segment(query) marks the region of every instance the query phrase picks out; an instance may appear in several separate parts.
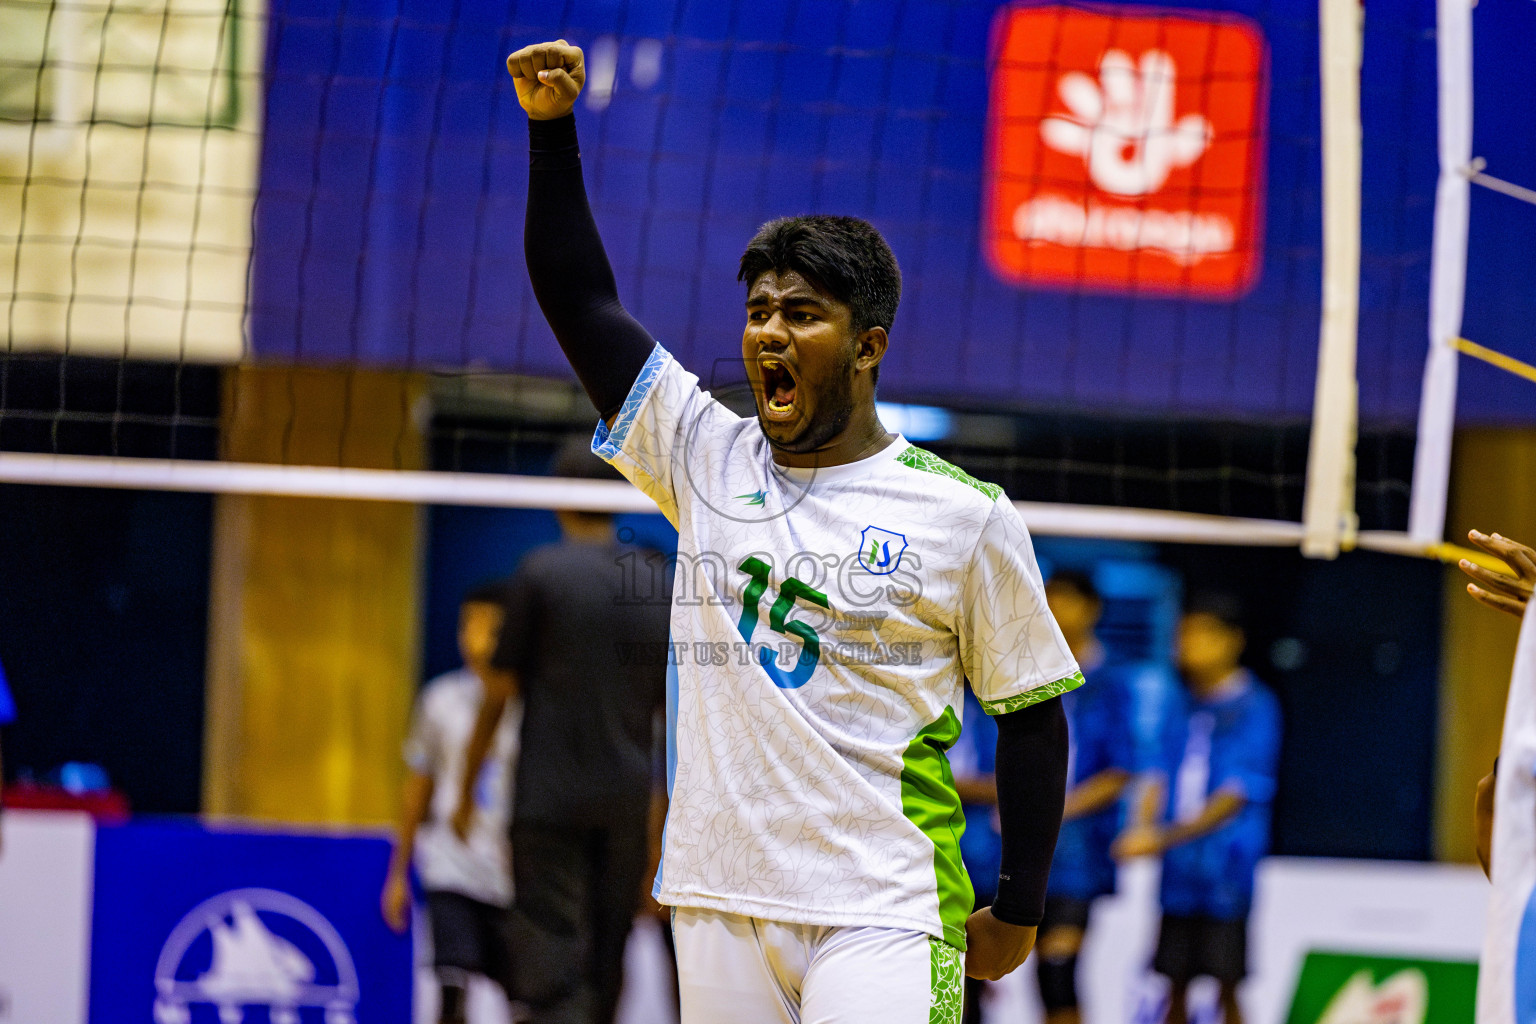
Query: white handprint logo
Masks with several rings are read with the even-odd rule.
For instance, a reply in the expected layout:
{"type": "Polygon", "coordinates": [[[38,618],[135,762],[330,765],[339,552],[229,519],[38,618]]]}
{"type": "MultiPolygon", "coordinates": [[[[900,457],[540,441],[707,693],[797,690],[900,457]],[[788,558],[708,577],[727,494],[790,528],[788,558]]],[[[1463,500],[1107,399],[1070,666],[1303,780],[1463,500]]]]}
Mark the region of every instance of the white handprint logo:
{"type": "Polygon", "coordinates": [[[1213,133],[1209,120],[1196,113],[1173,120],[1176,71],[1170,54],[1154,49],[1142,54],[1138,66],[1124,50],[1107,50],[1100,62],[1098,83],[1079,71],[1062,75],[1057,90],[1071,117],[1049,117],[1041,121],[1041,134],[1047,146],[1064,153],[1083,157],[1094,185],[1107,192],[1123,196],[1146,195],[1160,190],[1174,169],[1191,165],[1208,149],[1213,133]]]}

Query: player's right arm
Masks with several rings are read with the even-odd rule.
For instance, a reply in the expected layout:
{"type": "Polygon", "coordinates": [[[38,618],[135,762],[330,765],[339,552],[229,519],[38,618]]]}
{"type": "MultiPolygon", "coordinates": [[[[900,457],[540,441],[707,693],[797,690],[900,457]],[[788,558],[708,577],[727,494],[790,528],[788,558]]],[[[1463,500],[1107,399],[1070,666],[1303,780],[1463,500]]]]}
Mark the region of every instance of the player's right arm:
{"type": "Polygon", "coordinates": [[[454,811],[450,824],[455,835],[462,841],[466,841],[472,827],[475,813],[475,787],[481,770],[490,753],[496,732],[509,702],[518,690],[516,673],[487,667],[476,670],[482,682],[482,693],[474,724],[465,746],[454,811]]]}
{"type": "Polygon", "coordinates": [[[381,897],[381,912],[387,924],[398,933],[406,930],[409,918],[410,894],[409,872],[414,854],[418,830],[428,816],[435,787],[434,779],[441,757],[440,735],[429,711],[427,697],[424,693],[415,706],[404,751],[408,772],[402,791],[402,812],[381,897]]]}
{"type": "Polygon", "coordinates": [[[381,898],[381,911],[386,922],[393,931],[402,932],[406,931],[410,902],[409,871],[414,852],[417,831],[426,818],[434,790],[434,780],[430,774],[420,774],[413,771],[408,774],[403,788],[401,821],[397,833],[381,898]]]}
{"type": "Polygon", "coordinates": [[[460,767],[454,813],[450,822],[453,832],[461,841],[467,839],[474,821],[476,785],[509,702],[520,693],[531,662],[530,644],[538,601],[538,585],[529,560],[525,560],[504,590],[502,623],[487,658],[478,658],[469,667],[481,682],[481,697],[472,729],[465,743],[460,767]]]}
{"type": "Polygon", "coordinates": [[[653,337],[622,307],[615,280],[592,214],[583,182],[573,109],[586,78],[582,50],[560,39],[521,48],[506,59],[519,101],[529,118],[530,170],[524,238],[526,264],[534,294],[552,330],[587,393],[604,420],[611,425],[656,346],[653,337]]]}
{"type": "Polygon", "coordinates": [[[602,419],[593,449],[656,502],[664,515],[677,527],[685,489],[677,486],[673,471],[688,443],[709,438],[715,430],[739,419],[698,387],[698,379],[681,368],[620,303],[614,277],[593,218],[583,182],[573,109],[585,75],[581,50],[560,40],[520,49],[507,60],[521,103],[529,116],[530,172],[525,229],[525,258],[534,293],[555,336],[602,419]]]}

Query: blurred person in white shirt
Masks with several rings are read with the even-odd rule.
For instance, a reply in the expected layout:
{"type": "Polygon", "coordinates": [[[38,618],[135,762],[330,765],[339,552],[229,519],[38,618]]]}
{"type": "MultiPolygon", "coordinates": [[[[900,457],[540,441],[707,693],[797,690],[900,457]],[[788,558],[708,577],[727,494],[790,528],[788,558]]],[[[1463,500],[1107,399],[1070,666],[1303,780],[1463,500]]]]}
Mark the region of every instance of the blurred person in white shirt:
{"type": "Polygon", "coordinates": [[[457,806],[465,752],[477,718],[490,662],[505,615],[505,581],[476,586],[461,601],[458,637],[463,667],[434,678],[420,691],[404,753],[409,771],[403,790],[403,813],[381,899],[381,909],[388,924],[398,932],[407,928],[411,902],[409,871],[413,860],[425,892],[433,942],[433,963],[441,988],[439,1024],[464,1024],[469,975],[480,974],[507,988],[511,957],[507,937],[507,915],[513,893],[510,863],[509,815],[522,712],[520,699],[508,700],[488,753],[479,770],[473,792],[477,812],[463,841],[450,824],[457,806]]]}

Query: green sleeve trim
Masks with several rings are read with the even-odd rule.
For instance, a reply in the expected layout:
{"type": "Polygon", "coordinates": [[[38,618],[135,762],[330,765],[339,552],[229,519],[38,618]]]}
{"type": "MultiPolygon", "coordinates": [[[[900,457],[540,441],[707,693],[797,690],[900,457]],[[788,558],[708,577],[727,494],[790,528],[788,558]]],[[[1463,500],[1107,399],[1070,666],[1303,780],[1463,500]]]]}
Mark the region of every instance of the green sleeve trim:
{"type": "Polygon", "coordinates": [[[1009,713],[1047,700],[1076,689],[1085,683],[1084,675],[1080,671],[1066,678],[1030,689],[1014,696],[995,701],[981,700],[981,704],[986,713],[993,716],[1009,713]]]}
{"type": "Polygon", "coordinates": [[[915,446],[910,446],[896,458],[902,464],[917,470],[951,478],[975,489],[994,502],[1004,491],[999,485],[981,481],[933,453],[915,446]]]}

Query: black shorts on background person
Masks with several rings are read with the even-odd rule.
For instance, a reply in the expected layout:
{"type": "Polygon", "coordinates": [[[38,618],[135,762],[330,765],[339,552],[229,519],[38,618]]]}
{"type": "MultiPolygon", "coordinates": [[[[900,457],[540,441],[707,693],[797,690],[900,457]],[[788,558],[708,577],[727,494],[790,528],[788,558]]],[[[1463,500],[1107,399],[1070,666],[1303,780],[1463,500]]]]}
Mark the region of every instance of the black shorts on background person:
{"type": "Polygon", "coordinates": [[[457,971],[484,976],[511,991],[511,957],[509,935],[509,917],[506,909],[455,892],[438,890],[425,893],[432,937],[434,970],[441,976],[447,971],[457,971]]]}
{"type": "Polygon", "coordinates": [[[1225,920],[1206,917],[1163,914],[1152,970],[1168,978],[1175,988],[1187,987],[1195,977],[1207,976],[1224,985],[1235,986],[1246,978],[1247,972],[1247,917],[1225,920]]]}

